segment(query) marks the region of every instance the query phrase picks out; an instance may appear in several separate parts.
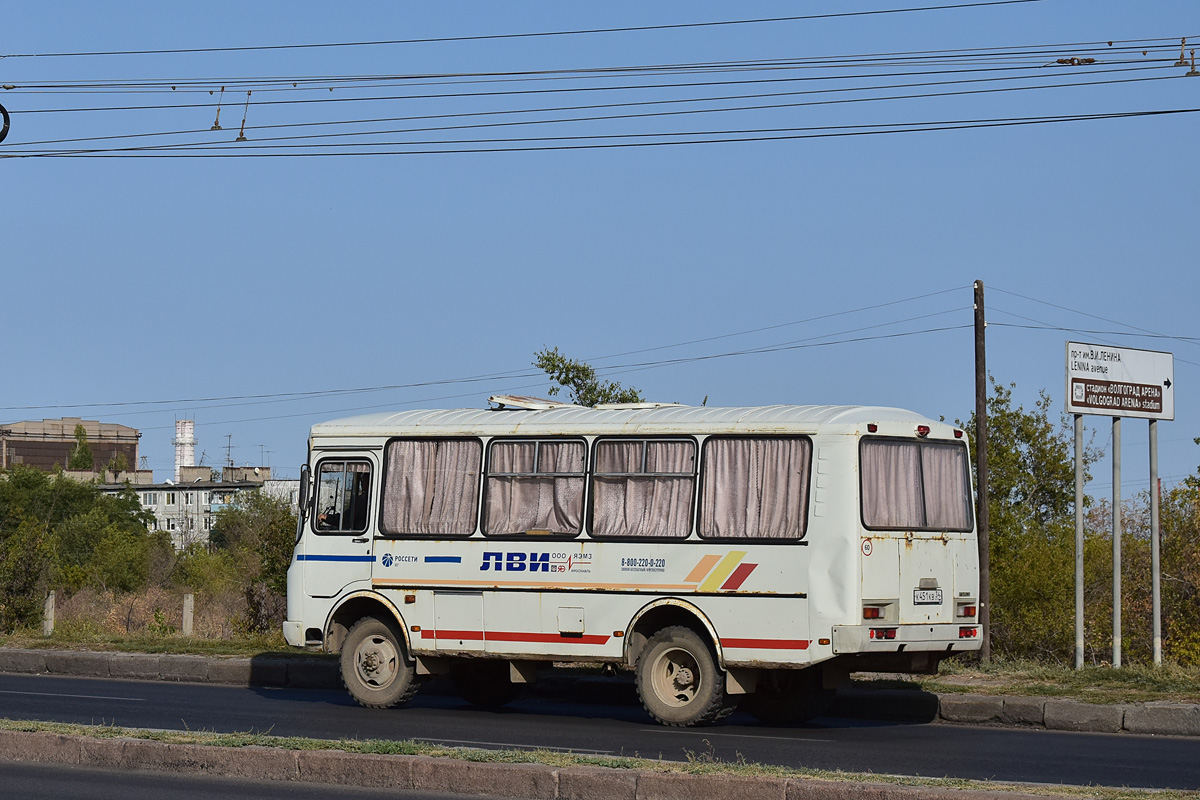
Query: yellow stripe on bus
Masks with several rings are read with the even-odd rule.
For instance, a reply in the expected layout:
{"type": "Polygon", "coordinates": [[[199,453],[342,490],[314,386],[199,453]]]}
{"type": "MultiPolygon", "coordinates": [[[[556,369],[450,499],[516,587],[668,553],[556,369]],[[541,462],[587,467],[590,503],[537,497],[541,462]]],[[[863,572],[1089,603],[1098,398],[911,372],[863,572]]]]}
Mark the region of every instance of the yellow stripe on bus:
{"type": "Polygon", "coordinates": [[[721,585],[730,575],[747,553],[746,551],[732,551],[724,557],[711,575],[699,587],[700,592],[713,592],[718,590],[721,585]]]}
{"type": "Polygon", "coordinates": [[[698,583],[720,559],[720,556],[714,555],[705,555],[685,579],[686,582],[698,583]]]}

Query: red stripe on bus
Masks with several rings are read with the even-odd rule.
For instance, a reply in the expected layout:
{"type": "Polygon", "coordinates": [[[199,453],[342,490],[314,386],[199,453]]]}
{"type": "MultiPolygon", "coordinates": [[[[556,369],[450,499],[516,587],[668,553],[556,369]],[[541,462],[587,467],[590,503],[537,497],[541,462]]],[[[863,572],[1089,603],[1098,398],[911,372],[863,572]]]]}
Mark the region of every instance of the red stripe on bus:
{"type": "Polygon", "coordinates": [[[738,589],[749,575],[756,568],[757,564],[749,564],[743,563],[738,566],[729,578],[720,588],[723,591],[733,591],[738,589]]]}
{"type": "Polygon", "coordinates": [[[545,633],[519,632],[430,630],[424,628],[421,632],[421,639],[448,640],[459,640],[508,642],[606,644],[611,637],[607,635],[580,635],[545,633]]]}
{"type": "Polygon", "coordinates": [[[722,638],[721,642],[722,646],[728,648],[748,649],[755,648],[781,650],[807,650],[810,644],[810,640],[766,639],[734,638],[722,638]]]}

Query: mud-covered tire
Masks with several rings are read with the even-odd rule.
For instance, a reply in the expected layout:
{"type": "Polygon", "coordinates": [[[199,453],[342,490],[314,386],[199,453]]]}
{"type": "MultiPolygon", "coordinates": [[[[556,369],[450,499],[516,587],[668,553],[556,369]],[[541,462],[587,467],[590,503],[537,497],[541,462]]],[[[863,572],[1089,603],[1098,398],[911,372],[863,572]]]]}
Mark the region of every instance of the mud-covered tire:
{"type": "Polygon", "coordinates": [[[350,629],[341,651],[340,670],[343,683],[357,703],[368,708],[390,708],[404,703],[414,695],[418,687],[415,677],[415,666],[410,662],[401,636],[394,625],[383,619],[368,616],[361,619],[350,629]]]}
{"type": "Polygon", "coordinates": [[[483,708],[498,708],[511,702],[518,696],[520,687],[512,682],[509,676],[509,666],[507,661],[499,660],[488,660],[459,665],[451,670],[451,680],[457,694],[471,704],[483,708]]]}
{"type": "Polygon", "coordinates": [[[725,674],[718,666],[710,645],[693,630],[680,626],[671,626],[658,631],[648,640],[639,656],[636,667],[636,687],[643,706],[653,718],[664,725],[682,727],[708,724],[727,716],[737,705],[725,691],[725,674]]]}
{"type": "Polygon", "coordinates": [[[822,674],[819,667],[800,670],[787,670],[776,672],[760,683],[755,692],[744,695],[740,708],[766,724],[783,724],[803,722],[824,714],[833,702],[835,690],[822,688],[822,674]]]}

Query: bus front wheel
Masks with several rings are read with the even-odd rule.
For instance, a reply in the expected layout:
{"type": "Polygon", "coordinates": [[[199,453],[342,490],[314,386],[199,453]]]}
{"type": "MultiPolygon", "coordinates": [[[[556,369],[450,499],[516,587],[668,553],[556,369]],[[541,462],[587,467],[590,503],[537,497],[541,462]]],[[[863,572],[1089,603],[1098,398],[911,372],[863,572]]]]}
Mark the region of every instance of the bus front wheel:
{"type": "Polygon", "coordinates": [[[361,619],[351,628],[343,645],[340,664],[342,680],[352,697],[362,706],[373,708],[389,708],[406,702],[416,691],[415,670],[408,660],[402,641],[391,624],[376,617],[369,616],[361,619]]]}
{"type": "Polygon", "coordinates": [[[670,726],[685,727],[710,723],[730,714],[735,706],[725,691],[724,674],[719,668],[708,644],[692,629],[680,626],[671,626],[658,631],[647,642],[637,661],[636,684],[643,706],[658,722],[670,726]]]}

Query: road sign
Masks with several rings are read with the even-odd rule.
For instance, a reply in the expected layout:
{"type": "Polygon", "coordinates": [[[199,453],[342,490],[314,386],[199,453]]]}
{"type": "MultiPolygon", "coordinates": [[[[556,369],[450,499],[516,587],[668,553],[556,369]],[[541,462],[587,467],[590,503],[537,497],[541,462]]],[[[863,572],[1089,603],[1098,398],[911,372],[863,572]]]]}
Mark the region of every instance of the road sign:
{"type": "Polygon", "coordinates": [[[1066,342],[1066,413],[1170,420],[1174,419],[1173,353],[1070,342],[1066,342]]]}

